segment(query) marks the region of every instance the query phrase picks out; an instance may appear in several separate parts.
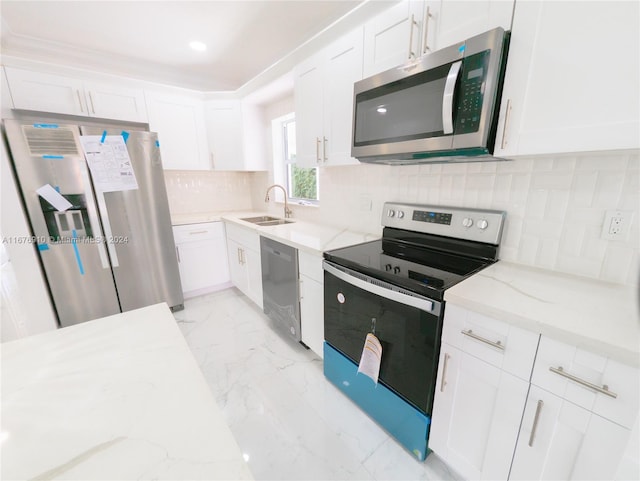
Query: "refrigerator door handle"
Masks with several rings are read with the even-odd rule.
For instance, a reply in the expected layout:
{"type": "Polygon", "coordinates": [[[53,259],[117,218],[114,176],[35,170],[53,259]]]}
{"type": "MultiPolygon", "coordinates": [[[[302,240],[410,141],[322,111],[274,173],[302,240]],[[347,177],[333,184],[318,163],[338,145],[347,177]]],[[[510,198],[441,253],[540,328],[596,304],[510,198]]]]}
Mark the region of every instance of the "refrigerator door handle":
{"type": "Polygon", "coordinates": [[[119,263],[113,239],[114,239],[109,218],[109,216],[103,192],[96,190],[96,197],[105,236],[105,240],[111,261],[112,267],[119,267],[119,263]]]}
{"type": "MultiPolygon", "coordinates": [[[[94,237],[100,237],[101,232],[98,226],[100,225],[97,214],[94,202],[92,201],[93,193],[90,186],[92,185],[88,174],[88,168],[86,162],[82,161],[80,164],[80,171],[82,179],[82,183],[85,188],[85,195],[87,202],[87,212],[89,219],[89,223],[93,232],[94,237]]],[[[102,240],[96,242],[101,263],[103,269],[109,269],[110,265],[106,250],[102,240]]]]}

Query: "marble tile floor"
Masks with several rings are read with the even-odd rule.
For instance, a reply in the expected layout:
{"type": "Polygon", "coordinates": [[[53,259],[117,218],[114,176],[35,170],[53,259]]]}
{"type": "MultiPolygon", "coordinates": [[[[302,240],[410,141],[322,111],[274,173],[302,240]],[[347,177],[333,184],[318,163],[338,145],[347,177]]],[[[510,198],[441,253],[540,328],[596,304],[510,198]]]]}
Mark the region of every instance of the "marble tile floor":
{"type": "Polygon", "coordinates": [[[185,301],[185,310],[174,315],[256,480],[452,480],[458,476],[432,453],[424,463],[419,463],[381,428],[324,378],[322,360],[281,331],[246,297],[235,287],[185,301]]]}

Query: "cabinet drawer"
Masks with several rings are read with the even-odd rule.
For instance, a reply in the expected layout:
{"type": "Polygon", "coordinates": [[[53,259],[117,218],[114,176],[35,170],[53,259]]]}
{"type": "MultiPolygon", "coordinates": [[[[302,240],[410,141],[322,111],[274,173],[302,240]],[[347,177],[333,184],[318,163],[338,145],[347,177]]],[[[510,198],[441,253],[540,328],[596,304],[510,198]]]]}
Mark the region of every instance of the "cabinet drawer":
{"type": "Polygon", "coordinates": [[[442,341],[447,343],[473,356],[527,381],[530,379],[539,338],[539,334],[528,331],[474,312],[470,311],[447,302],[445,309],[445,314],[442,341]]]}
{"type": "Polygon", "coordinates": [[[259,234],[255,231],[251,229],[242,227],[229,222],[225,222],[225,225],[227,238],[232,239],[246,247],[256,252],[260,252],[260,243],[259,234]]]}
{"type": "Polygon", "coordinates": [[[299,268],[300,275],[304,275],[322,284],[324,283],[324,277],[322,265],[322,255],[315,255],[302,251],[298,250],[299,268]]]}
{"type": "Polygon", "coordinates": [[[640,374],[638,369],[612,360],[606,357],[542,336],[531,381],[530,382],[612,421],[630,429],[637,417],[639,408],[640,374]],[[615,398],[599,391],[606,385],[609,392],[615,394],[615,398]]]}
{"type": "Polygon", "coordinates": [[[180,243],[198,241],[207,240],[225,237],[225,232],[223,222],[213,222],[211,223],[189,224],[187,225],[173,226],[174,239],[176,243],[180,243]]]}

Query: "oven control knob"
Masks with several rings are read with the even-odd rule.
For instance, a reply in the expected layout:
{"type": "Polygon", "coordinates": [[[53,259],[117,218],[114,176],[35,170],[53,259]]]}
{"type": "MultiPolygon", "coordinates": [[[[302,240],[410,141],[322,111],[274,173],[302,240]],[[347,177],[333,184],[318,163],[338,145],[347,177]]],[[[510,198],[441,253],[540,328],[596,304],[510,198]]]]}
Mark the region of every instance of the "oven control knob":
{"type": "Polygon", "coordinates": [[[385,266],[385,270],[387,271],[391,271],[392,267],[392,265],[390,264],[386,264],[385,266]]]}
{"type": "Polygon", "coordinates": [[[477,226],[479,229],[483,230],[487,228],[488,226],[488,221],[484,219],[482,219],[478,221],[477,226]]]}
{"type": "Polygon", "coordinates": [[[464,227],[468,228],[472,226],[474,222],[473,223],[473,219],[467,217],[463,219],[462,224],[464,227]]]}
{"type": "Polygon", "coordinates": [[[396,266],[393,269],[395,274],[398,274],[400,271],[400,267],[396,266]]]}
{"type": "Polygon", "coordinates": [[[404,212],[402,211],[398,211],[397,216],[400,220],[401,219],[404,217],[404,212]]]}
{"type": "Polygon", "coordinates": [[[395,211],[390,209],[389,211],[388,209],[388,217],[394,217],[395,215],[395,211]]]}

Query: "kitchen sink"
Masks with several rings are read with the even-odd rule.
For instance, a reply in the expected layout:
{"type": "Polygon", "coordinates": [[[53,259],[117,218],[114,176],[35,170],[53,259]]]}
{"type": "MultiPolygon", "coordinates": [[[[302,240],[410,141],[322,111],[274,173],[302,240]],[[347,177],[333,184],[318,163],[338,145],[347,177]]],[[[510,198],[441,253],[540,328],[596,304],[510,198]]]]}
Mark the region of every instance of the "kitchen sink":
{"type": "Polygon", "coordinates": [[[257,223],[258,225],[263,226],[269,226],[287,224],[295,222],[293,221],[282,219],[278,219],[276,220],[266,221],[257,223]]]}
{"type": "Polygon", "coordinates": [[[292,223],[295,221],[292,221],[275,217],[267,216],[260,216],[256,217],[242,218],[240,220],[247,222],[253,223],[262,226],[271,226],[292,223]]]}

